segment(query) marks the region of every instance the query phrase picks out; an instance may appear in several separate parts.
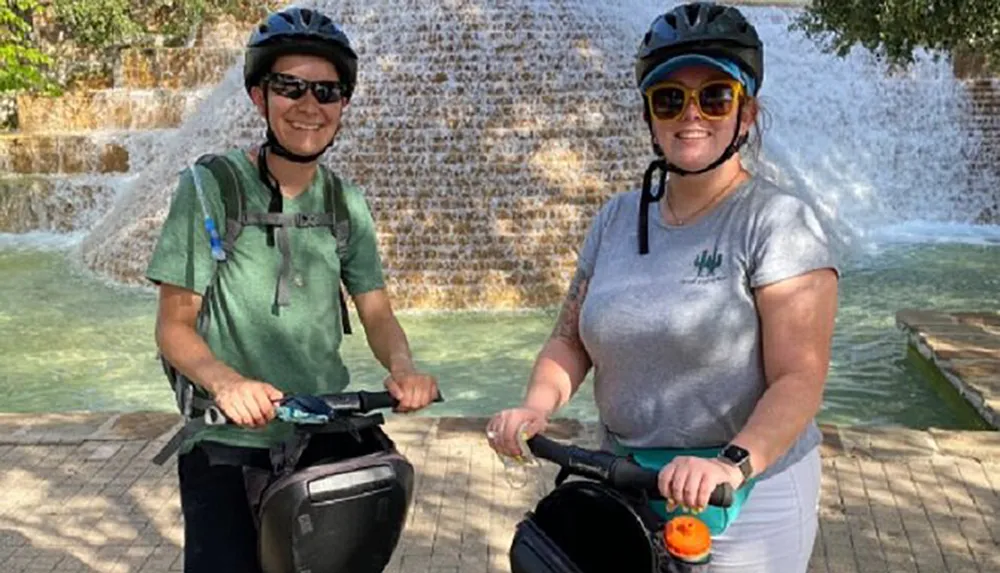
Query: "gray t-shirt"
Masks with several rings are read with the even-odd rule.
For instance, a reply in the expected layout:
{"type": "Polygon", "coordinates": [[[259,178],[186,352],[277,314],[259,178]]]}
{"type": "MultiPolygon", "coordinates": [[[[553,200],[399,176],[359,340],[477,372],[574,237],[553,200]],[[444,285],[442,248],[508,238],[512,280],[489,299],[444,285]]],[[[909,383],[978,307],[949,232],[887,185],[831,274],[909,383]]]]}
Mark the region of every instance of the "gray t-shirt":
{"type": "MultiPolygon", "coordinates": [[[[766,386],[763,368],[761,331],[752,289],[822,268],[837,268],[831,246],[812,209],[805,202],[754,176],[735,190],[703,218],[687,226],[670,226],[663,220],[657,202],[649,205],[649,254],[638,255],[637,227],[640,192],[620,193],[603,206],[589,230],[577,266],[590,279],[580,317],[580,335],[595,368],[595,399],[602,424],[622,445],[641,448],[704,448],[725,445],[742,429],[766,386]]],[[[798,460],[820,443],[821,435],[813,421],[786,455],[766,470],[761,477],[771,476],[798,460]]]]}

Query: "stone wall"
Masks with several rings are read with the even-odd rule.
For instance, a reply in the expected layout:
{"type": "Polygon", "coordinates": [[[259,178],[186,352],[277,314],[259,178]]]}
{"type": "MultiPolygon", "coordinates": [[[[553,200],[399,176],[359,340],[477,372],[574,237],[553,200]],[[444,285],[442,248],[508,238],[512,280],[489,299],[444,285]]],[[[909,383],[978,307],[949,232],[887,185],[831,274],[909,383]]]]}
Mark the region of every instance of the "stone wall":
{"type": "MultiPolygon", "coordinates": [[[[1000,180],[1000,78],[981,78],[965,80],[972,103],[970,115],[968,119],[970,131],[973,136],[979,136],[981,143],[977,155],[970,161],[970,170],[974,172],[986,172],[992,174],[994,180],[1000,180]]],[[[976,217],[976,222],[983,224],[1000,224],[1000,187],[994,189],[993,204],[985,208],[976,217]]]]}

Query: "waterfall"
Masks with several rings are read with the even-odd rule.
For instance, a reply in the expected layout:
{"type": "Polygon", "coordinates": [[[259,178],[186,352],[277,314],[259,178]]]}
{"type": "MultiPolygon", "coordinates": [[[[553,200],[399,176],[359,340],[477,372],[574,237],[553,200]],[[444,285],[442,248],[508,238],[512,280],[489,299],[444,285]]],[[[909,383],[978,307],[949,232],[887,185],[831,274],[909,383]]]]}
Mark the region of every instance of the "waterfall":
{"type": "MultiPolygon", "coordinates": [[[[299,3],[320,8],[343,25],[360,55],[359,85],[338,140],[325,159],[338,172],[362,186],[374,211],[391,288],[412,305],[442,308],[547,304],[561,296],[591,216],[610,195],[636,187],[651,153],[633,77],[633,54],[648,24],[665,6],[664,2],[584,0],[462,1],[370,0],[364,3],[327,1],[299,3]]],[[[765,42],[765,78],[761,95],[770,122],[754,169],[809,200],[845,246],[871,241],[882,229],[902,224],[969,223],[996,201],[997,173],[971,168],[983,147],[982,134],[972,124],[972,101],[964,84],[954,79],[948,59],[920,53],[910,70],[894,73],[865,50],[856,48],[845,59],[824,53],[801,33],[788,31],[798,8],[743,6],[765,42]]],[[[261,141],[264,127],[243,90],[241,68],[237,63],[176,130],[155,143],[156,154],[145,154],[105,215],[82,242],[83,259],[91,268],[127,282],[140,280],[180,171],[201,154],[261,141]]]]}

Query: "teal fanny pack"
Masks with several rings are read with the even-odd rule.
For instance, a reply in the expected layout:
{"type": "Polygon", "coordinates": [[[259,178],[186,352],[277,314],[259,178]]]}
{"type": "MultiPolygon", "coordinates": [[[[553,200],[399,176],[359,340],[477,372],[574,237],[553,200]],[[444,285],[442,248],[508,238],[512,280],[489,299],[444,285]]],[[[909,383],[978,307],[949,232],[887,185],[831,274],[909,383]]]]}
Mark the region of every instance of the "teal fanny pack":
{"type": "MultiPolygon", "coordinates": [[[[698,449],[675,449],[631,448],[614,443],[614,450],[617,455],[631,455],[637,464],[650,469],[660,470],[678,456],[689,456],[713,459],[721,452],[721,447],[698,449]]],[[[721,534],[736,519],[755,484],[755,478],[750,478],[744,485],[734,492],[733,501],[730,507],[725,508],[710,506],[696,516],[709,527],[712,536],[721,534]]],[[[655,512],[666,520],[685,513],[690,513],[681,507],[677,507],[672,511],[667,511],[665,501],[653,501],[649,504],[655,512]]]]}

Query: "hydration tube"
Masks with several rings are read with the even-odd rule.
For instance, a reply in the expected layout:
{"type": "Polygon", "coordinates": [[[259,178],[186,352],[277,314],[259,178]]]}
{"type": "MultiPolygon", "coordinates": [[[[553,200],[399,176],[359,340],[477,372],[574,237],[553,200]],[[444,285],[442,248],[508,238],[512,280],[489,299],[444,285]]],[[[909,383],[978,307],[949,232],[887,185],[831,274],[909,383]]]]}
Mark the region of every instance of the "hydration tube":
{"type": "Polygon", "coordinates": [[[221,262],[226,260],[226,255],[214,221],[210,215],[207,206],[197,166],[192,164],[191,169],[196,192],[200,203],[204,218],[204,226],[209,235],[211,252],[214,259],[221,262]]]}

